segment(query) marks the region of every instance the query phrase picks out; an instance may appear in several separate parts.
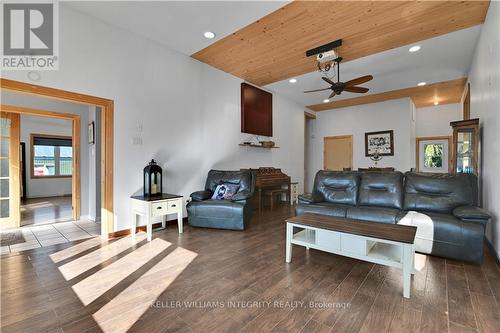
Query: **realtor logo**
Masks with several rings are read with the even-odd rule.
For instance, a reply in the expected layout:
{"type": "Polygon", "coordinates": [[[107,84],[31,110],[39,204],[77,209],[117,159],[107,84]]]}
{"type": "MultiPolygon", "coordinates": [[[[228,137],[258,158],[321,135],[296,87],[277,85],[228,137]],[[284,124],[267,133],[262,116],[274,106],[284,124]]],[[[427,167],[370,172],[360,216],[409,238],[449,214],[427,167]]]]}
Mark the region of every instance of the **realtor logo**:
{"type": "Polygon", "coordinates": [[[53,1],[23,2],[15,1],[17,2],[3,2],[2,6],[3,30],[2,36],[3,40],[2,46],[3,46],[1,66],[3,70],[48,70],[57,69],[57,46],[58,30],[57,18],[58,13],[57,2],[53,1]]]}

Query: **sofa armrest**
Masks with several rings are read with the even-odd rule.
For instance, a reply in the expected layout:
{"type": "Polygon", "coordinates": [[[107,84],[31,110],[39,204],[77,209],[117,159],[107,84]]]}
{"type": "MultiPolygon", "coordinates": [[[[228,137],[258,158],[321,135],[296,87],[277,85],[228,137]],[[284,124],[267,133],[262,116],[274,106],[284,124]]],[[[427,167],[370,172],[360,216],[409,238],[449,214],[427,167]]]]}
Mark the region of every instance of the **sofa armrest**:
{"type": "Polygon", "coordinates": [[[302,194],[298,196],[298,199],[300,203],[308,203],[306,204],[312,203],[316,203],[324,201],[324,199],[322,195],[312,193],[314,194],[302,194]]]}
{"type": "Polygon", "coordinates": [[[455,208],[453,211],[453,215],[458,218],[464,220],[487,220],[491,219],[491,216],[488,211],[479,207],[475,206],[462,206],[455,208]]]}
{"type": "Polygon", "coordinates": [[[233,201],[241,201],[250,199],[252,197],[253,193],[249,191],[242,191],[238,193],[237,193],[228,200],[235,202],[233,201]]]}
{"type": "Polygon", "coordinates": [[[193,201],[200,201],[207,200],[211,198],[213,194],[211,191],[204,190],[202,191],[198,191],[194,192],[189,196],[191,197],[193,201]]]}

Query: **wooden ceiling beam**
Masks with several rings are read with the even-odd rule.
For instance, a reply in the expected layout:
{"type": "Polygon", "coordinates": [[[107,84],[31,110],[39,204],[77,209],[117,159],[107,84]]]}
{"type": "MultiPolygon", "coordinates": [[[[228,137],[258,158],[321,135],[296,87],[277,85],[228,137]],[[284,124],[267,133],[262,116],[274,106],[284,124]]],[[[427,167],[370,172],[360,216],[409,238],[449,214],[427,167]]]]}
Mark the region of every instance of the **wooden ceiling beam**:
{"type": "Polygon", "coordinates": [[[354,106],[380,102],[408,97],[412,99],[417,108],[432,106],[436,102],[440,104],[460,103],[467,78],[440,82],[424,86],[407,88],[369,95],[365,95],[353,98],[339,100],[327,103],[322,103],[308,106],[306,107],[316,112],[354,106]]]}
{"type": "Polygon", "coordinates": [[[338,50],[345,62],[473,26],[483,23],[490,1],[374,1],[370,2],[360,1],[294,1],[230,35],[193,54],[193,58],[260,86],[317,70],[315,57],[305,57],[306,50],[322,45],[337,39],[343,39],[343,44],[338,50]]]}

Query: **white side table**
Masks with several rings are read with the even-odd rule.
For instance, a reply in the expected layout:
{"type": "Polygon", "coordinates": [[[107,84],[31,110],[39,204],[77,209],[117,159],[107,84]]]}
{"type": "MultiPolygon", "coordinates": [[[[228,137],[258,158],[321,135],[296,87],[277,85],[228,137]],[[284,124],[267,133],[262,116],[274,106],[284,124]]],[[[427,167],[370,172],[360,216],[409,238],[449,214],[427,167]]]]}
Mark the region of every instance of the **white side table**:
{"type": "Polygon", "coordinates": [[[154,197],[144,197],[143,195],[131,196],[131,203],[133,218],[132,234],[135,237],[137,226],[137,215],[146,216],[146,222],[147,240],[151,242],[152,236],[152,223],[153,217],[162,216],[162,228],[166,228],[166,214],[177,214],[178,226],[178,232],[183,234],[183,196],[171,194],[163,193],[162,194],[154,197]]]}

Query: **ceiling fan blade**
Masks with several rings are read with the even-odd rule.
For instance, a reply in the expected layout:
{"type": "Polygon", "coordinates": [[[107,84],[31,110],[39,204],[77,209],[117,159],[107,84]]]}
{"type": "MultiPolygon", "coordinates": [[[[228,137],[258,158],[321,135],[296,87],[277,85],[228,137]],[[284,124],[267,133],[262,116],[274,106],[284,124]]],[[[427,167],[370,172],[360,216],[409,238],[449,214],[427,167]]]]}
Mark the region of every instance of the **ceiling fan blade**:
{"type": "Polygon", "coordinates": [[[326,77],[322,77],[323,80],[328,83],[332,85],[335,85],[335,82],[334,82],[328,78],[326,77]]]}
{"type": "Polygon", "coordinates": [[[345,82],[344,86],[346,87],[350,87],[358,85],[369,81],[373,79],[373,76],[371,75],[367,75],[365,76],[359,77],[346,82],[345,82]]]}
{"type": "Polygon", "coordinates": [[[369,89],[367,88],[355,86],[353,87],[345,87],[344,90],[345,91],[356,93],[365,93],[369,91],[369,89]]]}
{"type": "Polygon", "coordinates": [[[323,89],[318,89],[306,91],[303,92],[305,93],[316,92],[321,91],[328,90],[332,88],[321,88],[323,89]]]}
{"type": "Polygon", "coordinates": [[[335,96],[336,94],[335,90],[334,92],[333,90],[332,92],[328,98],[329,99],[335,96]]]}

